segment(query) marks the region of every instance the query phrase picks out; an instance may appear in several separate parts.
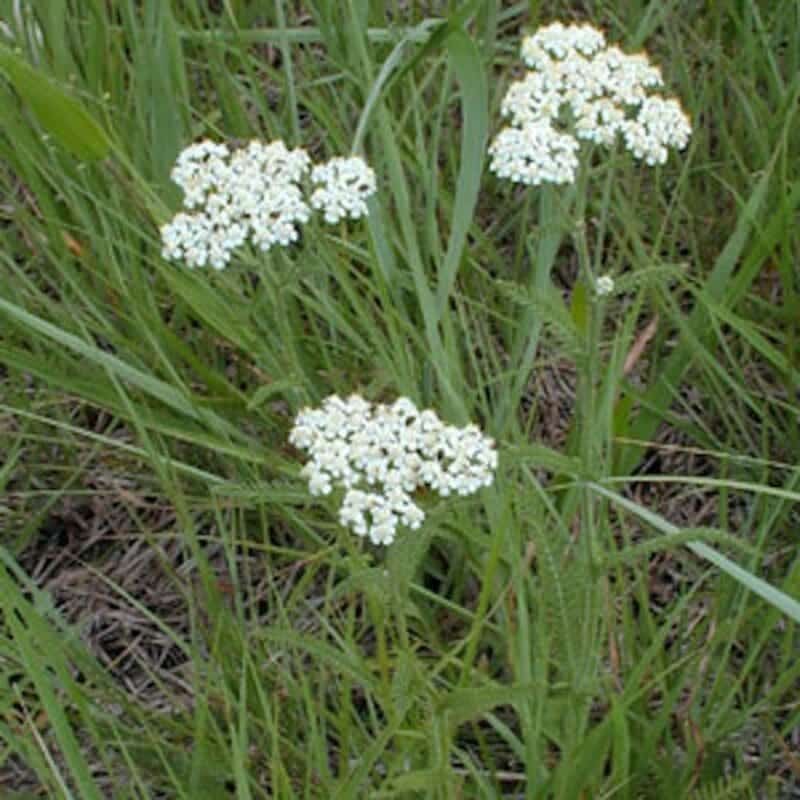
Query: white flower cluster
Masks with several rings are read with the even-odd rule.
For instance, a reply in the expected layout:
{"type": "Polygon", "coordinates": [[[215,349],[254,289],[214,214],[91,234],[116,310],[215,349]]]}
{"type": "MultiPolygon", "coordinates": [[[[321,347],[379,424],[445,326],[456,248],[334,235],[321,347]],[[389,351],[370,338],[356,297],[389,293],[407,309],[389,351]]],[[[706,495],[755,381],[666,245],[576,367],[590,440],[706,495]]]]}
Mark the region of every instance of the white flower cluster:
{"type": "Polygon", "coordinates": [[[572,184],[578,165],[577,151],[579,144],[571,135],[559,133],[548,121],[537,120],[520,128],[508,127],[501,131],[492,145],[493,170],[500,178],[535,186],[545,182],[560,184],[572,184]]]}
{"type": "MultiPolygon", "coordinates": [[[[161,228],[162,256],[169,260],[184,260],[189,267],[209,265],[216,269],[223,269],[230,260],[233,251],[248,240],[264,252],[276,245],[287,246],[299,239],[299,227],[311,218],[311,207],[305,197],[303,182],[311,169],[311,160],[304,148],[288,149],[282,141],[278,140],[267,144],[254,140],[242,148],[231,151],[225,144],[203,141],[189,146],[181,152],[171,173],[172,180],[184,191],[184,210],[161,228]]],[[[375,175],[362,159],[355,157],[348,159],[336,158],[313,169],[314,182],[324,184],[312,195],[311,204],[316,208],[325,207],[325,220],[338,222],[343,217],[357,218],[366,214],[365,198],[375,191],[375,175]],[[328,192],[321,201],[316,199],[319,192],[328,192]]]]}
{"type": "Polygon", "coordinates": [[[335,224],[344,218],[359,218],[368,214],[366,199],[376,191],[376,181],[374,171],[359,157],[343,158],[337,157],[324,164],[315,166],[311,175],[312,182],[318,186],[311,196],[311,205],[316,209],[323,211],[325,220],[330,224],[335,224]]]}
{"type": "Polygon", "coordinates": [[[645,54],[626,54],[614,46],[608,46],[602,32],[588,25],[566,25],[556,22],[540,29],[522,42],[522,57],[530,70],[524,78],[511,85],[502,103],[501,113],[510,119],[511,126],[502,131],[490,146],[491,168],[499,177],[530,185],[573,182],[578,167],[577,152],[580,139],[610,147],[620,138],[634,157],[652,165],[665,163],[670,148],[684,149],[692,132],[689,121],[678,101],[650,93],[663,85],[660,70],[651,64],[645,54]],[[563,128],[571,120],[572,133],[565,132],[563,128]],[[569,118],[562,116],[569,109],[569,118]]]}
{"type": "Polygon", "coordinates": [[[265,252],[276,244],[285,246],[299,238],[298,226],[308,221],[310,212],[299,183],[310,168],[310,158],[303,149],[288,150],[281,140],[265,145],[257,141],[250,142],[246,147],[231,152],[226,145],[205,141],[187,147],[179,156],[170,177],[184,190],[184,211],[161,229],[164,258],[172,260],[183,260],[190,266],[222,268],[230,261],[232,251],[249,239],[265,252]]]}
{"type": "Polygon", "coordinates": [[[480,488],[491,484],[497,464],[497,456],[493,441],[472,424],[462,428],[445,424],[432,410],[419,410],[410,399],[400,398],[390,405],[370,403],[356,394],[346,399],[332,394],[318,409],[305,408],[299,412],[289,437],[290,444],[309,453],[310,457],[301,474],[308,479],[311,495],[328,495],[337,487],[345,488],[345,494],[339,513],[340,523],[377,544],[391,544],[399,524],[415,530],[422,524],[425,514],[412,499],[413,492],[425,486],[443,496],[472,494],[480,488]]]}
{"type": "Polygon", "coordinates": [[[595,288],[596,294],[600,297],[606,296],[612,294],[615,288],[615,283],[612,277],[608,275],[605,275],[598,277],[595,283],[595,288]]]}

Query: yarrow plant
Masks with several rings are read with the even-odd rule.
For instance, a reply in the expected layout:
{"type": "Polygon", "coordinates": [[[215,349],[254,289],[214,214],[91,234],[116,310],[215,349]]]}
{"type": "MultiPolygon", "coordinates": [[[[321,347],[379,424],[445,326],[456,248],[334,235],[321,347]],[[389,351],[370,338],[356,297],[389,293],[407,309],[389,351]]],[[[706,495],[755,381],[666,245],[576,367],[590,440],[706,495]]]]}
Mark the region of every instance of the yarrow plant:
{"type": "Polygon", "coordinates": [[[653,93],[664,85],[660,70],[651,64],[645,54],[626,54],[615,46],[608,46],[602,31],[588,25],[566,25],[556,21],[524,39],[521,50],[523,59],[530,70],[524,78],[511,85],[502,103],[501,112],[511,124],[500,132],[490,147],[491,168],[499,177],[528,185],[547,183],[566,184],[574,182],[579,163],[577,156],[581,140],[608,147],[620,140],[633,157],[652,165],[665,163],[670,148],[685,149],[691,134],[691,125],[679,102],[653,93]]]}
{"type": "Polygon", "coordinates": [[[313,168],[310,156],[303,148],[289,149],[280,139],[269,143],[254,141],[232,151],[227,145],[206,140],[189,146],[181,152],[171,173],[172,180],[184,191],[184,210],[161,228],[162,256],[169,260],[181,260],[191,267],[210,266],[219,270],[228,264],[234,251],[248,241],[265,253],[275,246],[287,246],[299,240],[299,227],[311,218],[312,208],[323,209],[326,221],[330,223],[346,218],[358,218],[367,214],[365,201],[376,189],[375,173],[360,157],[338,158],[313,168]],[[307,201],[304,182],[311,170],[313,183],[320,185],[307,201]]]}
{"type": "Polygon", "coordinates": [[[304,408],[297,415],[288,440],[296,447],[309,453],[310,458],[302,470],[312,495],[329,495],[337,487],[345,490],[339,513],[339,523],[376,544],[391,544],[399,525],[418,530],[426,515],[411,497],[416,490],[427,488],[445,497],[452,495],[467,496],[491,484],[498,463],[493,441],[472,424],[462,428],[445,424],[431,409],[419,410],[410,399],[402,397],[391,404],[373,404],[356,394],[345,399],[333,394],[325,399],[319,409],[304,408]]]}

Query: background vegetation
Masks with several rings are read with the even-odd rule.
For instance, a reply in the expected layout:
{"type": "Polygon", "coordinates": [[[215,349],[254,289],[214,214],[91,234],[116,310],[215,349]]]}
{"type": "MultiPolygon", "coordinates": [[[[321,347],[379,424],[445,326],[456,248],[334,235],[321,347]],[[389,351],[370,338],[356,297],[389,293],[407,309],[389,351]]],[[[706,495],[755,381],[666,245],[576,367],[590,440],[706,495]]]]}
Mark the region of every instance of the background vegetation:
{"type": "Polygon", "coordinates": [[[800,773],[797,595],[800,308],[798,301],[800,6],[796,0],[467,2],[32,0],[0,3],[7,29],[0,57],[0,316],[0,487],[0,780],[6,797],[154,798],[545,797],[567,798],[796,797],[800,773]],[[552,19],[591,21],[630,51],[645,46],[694,120],[691,148],[654,172],[622,159],[594,160],[577,192],[520,191],[485,172],[485,151],[506,87],[519,71],[519,37],[552,19]],[[388,399],[404,393],[456,423],[474,420],[497,439],[501,463],[495,486],[469,501],[432,504],[425,528],[377,551],[339,529],[332,507],[309,498],[286,438],[294,412],[334,391],[388,399]],[[369,221],[336,229],[308,228],[300,247],[264,258],[249,253],[224,273],[186,270],[161,259],[157,229],[180,205],[168,170],[182,146],[200,137],[284,139],[321,157],[362,150],[380,177],[369,221]],[[580,243],[617,282],[598,352],[587,353],[584,334],[592,301],[575,274],[580,243]],[[576,425],[576,376],[593,375],[594,417],[576,425]]]}

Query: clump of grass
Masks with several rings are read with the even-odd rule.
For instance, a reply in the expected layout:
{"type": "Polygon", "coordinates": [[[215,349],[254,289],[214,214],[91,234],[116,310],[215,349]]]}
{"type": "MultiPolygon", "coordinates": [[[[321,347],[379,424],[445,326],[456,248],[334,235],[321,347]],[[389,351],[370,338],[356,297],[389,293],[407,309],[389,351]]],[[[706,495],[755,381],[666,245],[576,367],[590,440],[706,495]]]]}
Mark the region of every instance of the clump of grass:
{"type": "Polygon", "coordinates": [[[628,161],[592,162],[577,189],[520,192],[484,174],[486,151],[524,32],[564,12],[561,4],[467,4],[453,14],[442,4],[274,4],[141,4],[99,9],[30,0],[30,16],[5,20],[21,51],[0,50],[2,106],[2,417],[1,667],[7,688],[0,719],[4,787],[65,797],[564,797],[788,796],[797,773],[797,569],[796,370],[796,125],[799,21],[793,4],[683,10],[659,3],[594,4],[584,17],[632,50],[647,43],[694,122],[688,155],[653,172],[628,161]],[[468,501],[426,500],[426,524],[379,551],[342,531],[331,508],[309,497],[287,436],[299,408],[355,390],[379,403],[406,396],[457,426],[474,420],[498,441],[500,462],[494,485],[468,501]],[[363,225],[306,229],[298,248],[242,258],[220,274],[185,270],[161,258],[158,230],[180,204],[168,173],[179,150],[204,135],[218,139],[281,138],[320,159],[363,148],[378,175],[378,194],[363,225]],[[616,279],[600,319],[589,282],[577,280],[579,266],[616,279]]]}

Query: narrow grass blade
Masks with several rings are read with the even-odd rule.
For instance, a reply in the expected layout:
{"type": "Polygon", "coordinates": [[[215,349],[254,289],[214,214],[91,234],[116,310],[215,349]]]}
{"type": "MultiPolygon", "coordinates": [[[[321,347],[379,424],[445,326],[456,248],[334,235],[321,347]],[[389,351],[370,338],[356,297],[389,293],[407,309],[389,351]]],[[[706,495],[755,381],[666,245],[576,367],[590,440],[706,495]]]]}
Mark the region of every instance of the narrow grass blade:
{"type": "Polygon", "coordinates": [[[446,42],[451,64],[461,87],[463,126],[461,136],[460,167],[457,181],[452,223],[446,255],[438,273],[437,302],[437,317],[441,319],[453,288],[473,217],[479,193],[488,136],[488,87],[478,48],[466,33],[459,30],[450,34],[446,42]]]}
{"type": "MultiPolygon", "coordinates": [[[[765,171],[742,210],[734,231],[716,261],[705,288],[707,294],[711,299],[722,300],[728,283],[749,239],[758,222],[758,216],[766,197],[772,173],[772,163],[765,171]]],[[[679,385],[683,376],[691,363],[690,346],[684,340],[673,352],[661,371],[656,381],[645,394],[644,407],[630,430],[629,437],[635,439],[650,440],[674,398],[674,387],[679,385]]],[[[619,472],[626,474],[632,472],[642,455],[642,451],[637,448],[628,448],[620,459],[619,472]]],[[[692,314],[687,323],[688,328],[697,336],[701,334],[705,325],[705,310],[699,307],[692,314]]]]}
{"type": "MultiPolygon", "coordinates": [[[[784,613],[796,623],[800,623],[800,602],[749,572],[709,546],[698,542],[690,542],[686,546],[697,555],[713,564],[744,587],[759,596],[770,604],[784,613]]],[[[620,495],[594,483],[587,483],[588,488],[612,501],[630,512],[663,533],[669,535],[679,533],[680,529],[655,513],[620,495]]]]}

